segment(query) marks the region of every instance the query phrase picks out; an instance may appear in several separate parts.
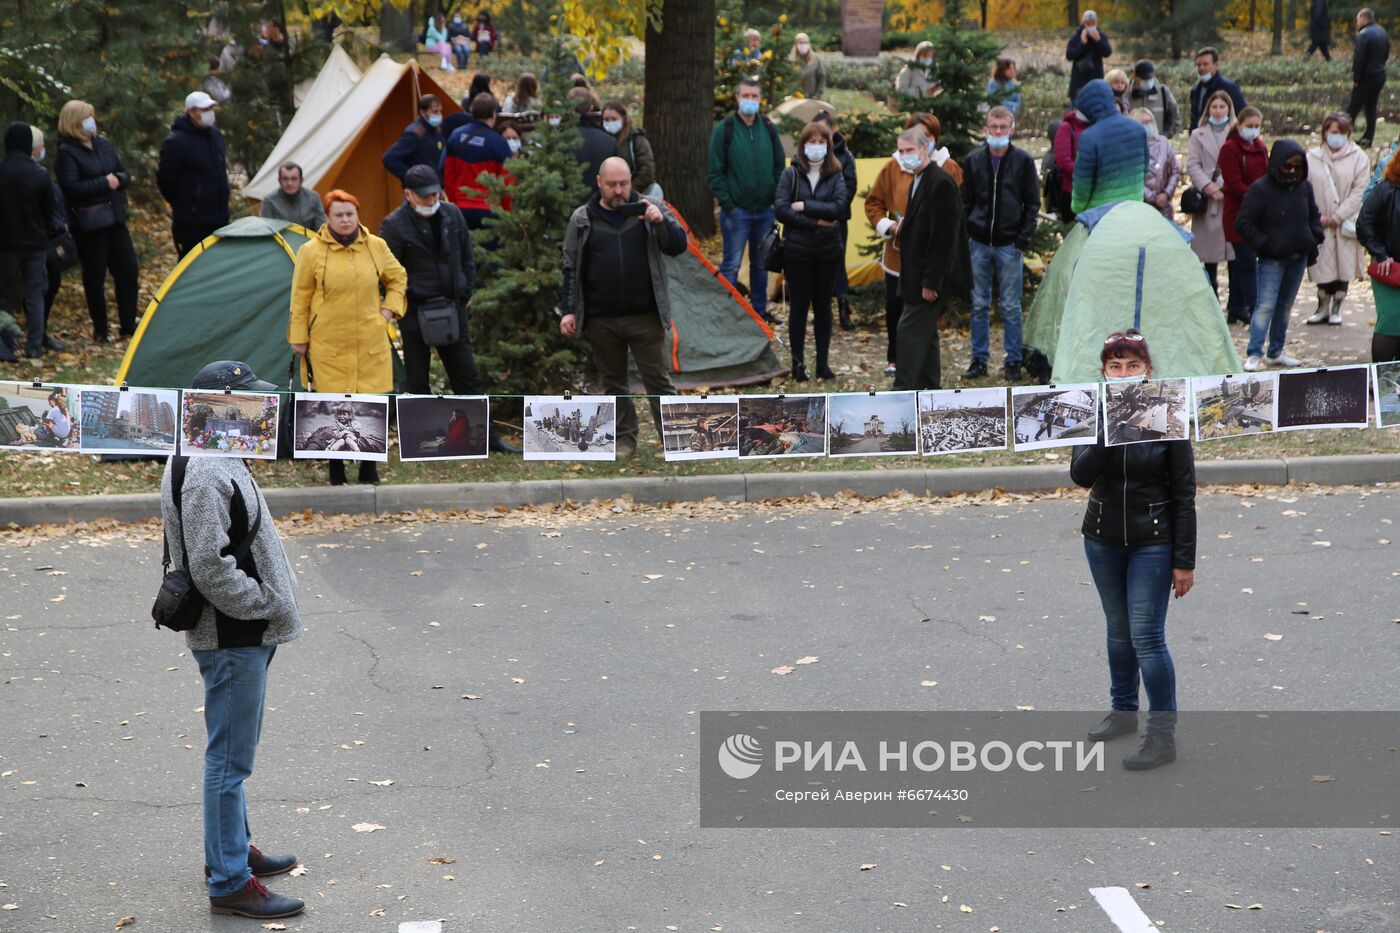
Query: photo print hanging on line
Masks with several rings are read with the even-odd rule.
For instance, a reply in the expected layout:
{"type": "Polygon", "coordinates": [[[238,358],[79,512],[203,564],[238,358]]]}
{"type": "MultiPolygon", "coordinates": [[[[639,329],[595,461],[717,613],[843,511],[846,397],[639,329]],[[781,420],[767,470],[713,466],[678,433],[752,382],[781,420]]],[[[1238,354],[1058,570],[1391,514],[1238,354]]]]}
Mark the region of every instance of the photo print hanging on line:
{"type": "Polygon", "coordinates": [[[523,455],[525,460],[613,461],[616,455],[616,399],[612,396],[525,396],[524,401],[524,434],[523,455]]]}
{"type": "Polygon", "coordinates": [[[985,388],[920,391],[918,401],[921,450],[925,456],[963,452],[1005,450],[1007,445],[1007,396],[1005,388],[985,388]]]}
{"type": "Polygon", "coordinates": [[[846,457],[918,455],[918,424],[917,393],[912,391],[829,394],[827,399],[828,448],[830,457],[846,457]]]}
{"type": "Polygon", "coordinates": [[[1277,429],[1282,431],[1311,429],[1368,427],[1370,423],[1370,367],[1365,364],[1304,370],[1292,370],[1279,373],[1277,429]]]}
{"type": "Polygon", "coordinates": [[[740,396],[739,401],[739,456],[743,459],[812,456],[824,456],[826,452],[826,395],[764,395],[760,396],[740,396]]]}
{"type": "Polygon", "coordinates": [[[76,389],[84,422],[81,434],[81,448],[83,453],[158,456],[170,456],[176,451],[180,403],[179,390],[82,386],[76,389]]]}
{"type": "Polygon", "coordinates": [[[277,394],[222,391],[182,391],[179,454],[183,456],[217,456],[256,459],[275,459],[277,454],[280,398],[277,394]]]}
{"type": "Polygon", "coordinates": [[[15,383],[0,383],[0,447],[29,451],[79,452],[82,432],[80,410],[76,393],[68,386],[15,383]]]}
{"type": "Polygon", "coordinates": [[[336,393],[299,393],[295,396],[293,415],[293,456],[297,459],[349,460],[383,462],[388,460],[388,441],[389,399],[385,396],[336,393]]]}
{"type": "Polygon", "coordinates": [[[738,396],[708,398],[693,396],[663,396],[660,400],[662,420],[664,459],[668,461],[679,461],[736,458],[738,454],[738,396]]]}
{"type": "Polygon", "coordinates": [[[1093,444],[1097,442],[1099,407],[1099,384],[1095,382],[1060,386],[1012,386],[1012,423],[1014,427],[1014,449],[1018,451],[1093,444]]]}
{"type": "Polygon", "coordinates": [[[488,458],[490,417],[489,400],[487,396],[427,396],[401,395],[396,398],[400,458],[402,462],[478,459],[488,458]]]}
{"type": "Polygon", "coordinates": [[[1103,388],[1103,409],[1106,443],[1108,447],[1159,441],[1189,440],[1190,435],[1190,399],[1189,380],[1183,378],[1125,382],[1107,382],[1103,388]]]}
{"type": "Polygon", "coordinates": [[[1270,433],[1276,430],[1278,374],[1266,372],[1192,378],[1192,386],[1197,440],[1202,441],[1270,433]]]}

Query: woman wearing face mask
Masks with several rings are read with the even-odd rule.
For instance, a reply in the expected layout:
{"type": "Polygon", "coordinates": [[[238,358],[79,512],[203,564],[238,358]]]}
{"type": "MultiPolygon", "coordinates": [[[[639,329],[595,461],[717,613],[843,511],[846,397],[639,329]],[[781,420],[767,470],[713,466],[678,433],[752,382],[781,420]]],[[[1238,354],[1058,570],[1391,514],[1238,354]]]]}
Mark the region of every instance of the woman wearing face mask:
{"type": "Polygon", "coordinates": [[[423,46],[429,51],[439,55],[441,69],[446,72],[452,72],[456,70],[451,60],[452,49],[448,39],[448,33],[446,28],[441,28],[437,26],[435,17],[429,16],[422,38],[423,46]]]}
{"type": "Polygon", "coordinates": [[[1015,117],[1022,103],[1020,83],[1017,79],[1018,65],[1014,59],[1000,56],[995,63],[992,77],[987,86],[988,104],[1005,106],[1015,117]]]}
{"type": "Polygon", "coordinates": [[[1371,283],[1377,311],[1371,346],[1372,361],[1378,363],[1400,360],[1400,289],[1381,280],[1391,275],[1395,260],[1391,257],[1400,256],[1400,149],[1396,149],[1381,166],[1381,177],[1367,196],[1357,223],[1358,238],[1378,266],[1377,271],[1382,278],[1372,277],[1371,283]]]}
{"type": "Polygon", "coordinates": [[[1270,366],[1297,367],[1301,361],[1284,353],[1289,317],[1306,267],[1315,263],[1325,233],[1309,179],[1306,154],[1300,145],[1288,138],[1276,141],[1268,158],[1267,174],[1249,187],[1236,220],[1236,229],[1258,257],[1258,298],[1251,322],[1245,370],[1253,373],[1266,361],[1270,366]]]}
{"type": "Polygon", "coordinates": [[[1208,98],[1199,126],[1192,130],[1188,146],[1186,169],[1191,184],[1205,199],[1205,209],[1191,216],[1192,249],[1203,263],[1212,289],[1218,292],[1218,264],[1234,259],[1234,249],[1225,237],[1223,221],[1224,195],[1223,180],[1219,167],[1219,155],[1228,134],[1235,124],[1233,102],[1226,91],[1215,91],[1208,98]]]}
{"type": "Polygon", "coordinates": [[[838,264],[844,261],[838,223],[844,215],[846,195],[841,165],[834,154],[830,130],[823,123],[810,123],[802,129],[792,164],[784,170],[777,184],[774,207],[777,221],[784,225],[784,272],[789,295],[789,332],[793,382],[805,382],[808,378],[804,355],[808,312],[811,308],[816,348],[816,375],[819,380],[836,378],[827,363],[832,326],[831,306],[838,264]]]}
{"type": "Polygon", "coordinates": [[[611,98],[602,105],[602,129],[616,139],[616,155],[624,159],[632,169],[632,186],[641,196],[662,197],[660,186],[656,184],[655,161],[652,147],[643,130],[631,124],[625,102],[611,98]]]}
{"type": "Polygon", "coordinates": [[[476,41],[476,48],[479,55],[483,57],[496,50],[500,41],[499,33],[491,22],[489,11],[483,9],[478,13],[473,31],[476,41]]]}
{"type": "Polygon", "coordinates": [[[102,343],[110,342],[105,287],[107,275],[111,274],[115,289],[121,337],[133,336],[137,324],[138,260],[127,225],[127,190],[132,180],[113,144],[98,134],[93,106],[81,100],[71,100],[61,110],[58,123],[60,141],[55,161],[55,174],[67,204],[69,228],[73,235],[82,268],[83,284],[95,341],[102,343]]]}
{"type": "Polygon", "coordinates": [[[1245,195],[1252,184],[1268,173],[1268,150],[1261,139],[1262,113],[1252,105],[1240,111],[1237,124],[1230,132],[1220,151],[1219,167],[1223,182],[1224,199],[1223,222],[1224,232],[1234,251],[1234,257],[1229,263],[1229,294],[1226,311],[1228,321],[1249,324],[1257,302],[1257,257],[1250,245],[1236,229],[1236,219],[1245,195]]]}
{"type": "Polygon", "coordinates": [[[1307,152],[1308,175],[1321,217],[1325,235],[1316,263],[1309,267],[1308,276],[1317,288],[1317,308],[1306,324],[1342,325],[1342,306],[1351,281],[1363,276],[1365,267],[1363,250],[1356,236],[1356,220],[1359,214],[1370,171],[1368,157],[1350,140],[1351,120],[1345,113],[1335,112],[1326,116],[1321,128],[1321,143],[1307,152]]]}
{"type": "Polygon", "coordinates": [[[457,70],[466,70],[469,64],[472,45],[471,38],[471,27],[459,13],[454,15],[448,23],[446,29],[446,34],[457,70]]]}
{"type": "Polygon", "coordinates": [[[822,61],[813,48],[809,36],[805,33],[798,33],[794,40],[794,45],[789,58],[800,68],[799,83],[802,96],[809,99],[822,99],[826,86],[826,76],[822,61]]]}
{"type": "MultiPolygon", "coordinates": [[[[360,225],[358,199],[338,188],[325,195],[327,223],[297,251],[292,282],[288,339],[292,351],[304,358],[305,368],[317,392],[386,394],[393,391],[392,351],[386,326],[405,315],[407,274],[385,241],[360,225]]],[[[375,463],[367,461],[360,463],[359,481],[370,483],[379,481],[375,463]]],[[[344,461],[330,461],[331,484],[345,483],[344,461]]]]}
{"type": "MultiPolygon", "coordinates": [[[[1165,619],[1171,597],[1182,598],[1193,588],[1196,553],[1195,467],[1190,440],[1161,441],[1106,447],[1102,427],[1096,445],[1075,447],[1070,472],[1075,483],[1090,490],[1082,527],[1086,557],[1106,618],[1111,710],[1102,722],[1087,733],[1090,741],[1105,741],[1137,732],[1140,687],[1144,688],[1150,705],[1144,742],[1122,762],[1130,770],[1150,769],[1175,760],[1176,679],[1173,661],[1165,641],[1165,619]]],[[[1108,335],[1101,352],[1102,374],[1106,381],[1142,381],[1152,377],[1152,364],[1146,340],[1136,330],[1108,335]]]]}
{"type": "Polygon", "coordinates": [[[934,79],[932,71],[933,61],[933,44],[929,41],[922,41],[916,47],[913,60],[905,65],[896,76],[895,93],[898,98],[911,97],[920,99],[937,96],[942,90],[939,82],[934,79]]]}
{"type": "Polygon", "coordinates": [[[1169,220],[1174,220],[1173,200],[1180,176],[1177,158],[1169,140],[1158,132],[1156,120],[1151,111],[1144,108],[1137,108],[1130,115],[1144,127],[1148,140],[1149,164],[1144,183],[1144,201],[1156,208],[1169,220]]]}

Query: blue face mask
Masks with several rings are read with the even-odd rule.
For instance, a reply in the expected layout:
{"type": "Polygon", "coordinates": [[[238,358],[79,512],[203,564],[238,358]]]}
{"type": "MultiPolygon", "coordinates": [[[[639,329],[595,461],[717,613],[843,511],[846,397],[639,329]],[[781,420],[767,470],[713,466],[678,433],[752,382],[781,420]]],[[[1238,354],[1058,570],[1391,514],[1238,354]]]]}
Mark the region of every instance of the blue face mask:
{"type": "Polygon", "coordinates": [[[1338,133],[1330,133],[1326,135],[1326,142],[1329,147],[1335,150],[1342,148],[1348,140],[1348,136],[1338,133]]]}
{"type": "Polygon", "coordinates": [[[738,100],[738,110],[741,115],[749,117],[755,116],[759,113],[760,107],[760,101],[749,99],[738,100]]]}
{"type": "Polygon", "coordinates": [[[430,115],[425,119],[429,125],[433,127],[437,127],[441,125],[443,119],[441,115],[430,115]]]}
{"type": "Polygon", "coordinates": [[[1229,120],[1228,115],[1223,117],[1209,117],[1208,122],[1214,126],[1222,126],[1228,124],[1229,120]]]}
{"type": "Polygon", "coordinates": [[[1253,142],[1259,138],[1261,130],[1257,127],[1241,127],[1239,130],[1239,136],[1247,142],[1253,142]]]}
{"type": "Polygon", "coordinates": [[[1142,382],[1146,380],[1146,374],[1142,374],[1134,376],[1105,377],[1104,381],[1107,383],[1119,383],[1142,382]]]}
{"type": "Polygon", "coordinates": [[[1001,150],[1005,149],[1009,146],[1011,138],[1009,135],[1003,136],[996,136],[988,135],[985,138],[989,147],[994,150],[1001,150]]]}
{"type": "Polygon", "coordinates": [[[902,170],[909,173],[914,173],[922,166],[922,160],[917,153],[899,154],[898,162],[902,170]]]}

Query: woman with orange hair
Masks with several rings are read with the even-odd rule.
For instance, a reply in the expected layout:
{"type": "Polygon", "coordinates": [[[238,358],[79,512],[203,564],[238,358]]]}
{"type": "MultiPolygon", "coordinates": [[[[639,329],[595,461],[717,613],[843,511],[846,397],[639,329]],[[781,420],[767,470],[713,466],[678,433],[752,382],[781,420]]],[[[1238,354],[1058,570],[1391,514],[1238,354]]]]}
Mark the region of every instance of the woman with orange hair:
{"type": "Polygon", "coordinates": [[[1376,319],[1373,332],[1371,353],[1373,363],[1400,360],[1400,264],[1395,261],[1400,252],[1400,148],[1391,155],[1385,166],[1381,179],[1366,198],[1357,221],[1357,237],[1374,261],[1370,268],[1372,289],[1376,307],[1376,319]]]}
{"type": "MultiPolygon", "coordinates": [[[[324,197],[328,221],[298,250],[293,275],[288,340],[292,350],[303,358],[316,392],[387,394],[393,390],[392,349],[386,327],[405,313],[406,273],[384,240],[370,233],[358,220],[359,201],[353,196],[337,188],[324,197]]],[[[360,482],[378,482],[376,464],[364,460],[359,467],[360,482]]],[[[344,461],[331,460],[330,475],[333,486],[345,483],[344,461]]]]}

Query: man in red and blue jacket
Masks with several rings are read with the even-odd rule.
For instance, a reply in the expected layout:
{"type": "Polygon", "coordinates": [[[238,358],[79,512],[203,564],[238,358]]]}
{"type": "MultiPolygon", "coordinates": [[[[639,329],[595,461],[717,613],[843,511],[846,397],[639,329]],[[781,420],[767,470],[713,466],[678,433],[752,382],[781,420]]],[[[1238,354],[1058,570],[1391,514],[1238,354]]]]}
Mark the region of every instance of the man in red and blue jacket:
{"type": "MultiPolygon", "coordinates": [[[[461,210],[470,228],[477,229],[492,212],[485,188],[478,180],[482,174],[501,176],[509,185],[511,177],[505,163],[513,153],[503,136],[494,129],[500,106],[492,94],[480,94],[472,101],[470,107],[472,122],[454,131],[444,151],[440,172],[445,190],[451,199],[461,210]]],[[[508,196],[502,203],[503,210],[511,210],[508,196]]]]}

